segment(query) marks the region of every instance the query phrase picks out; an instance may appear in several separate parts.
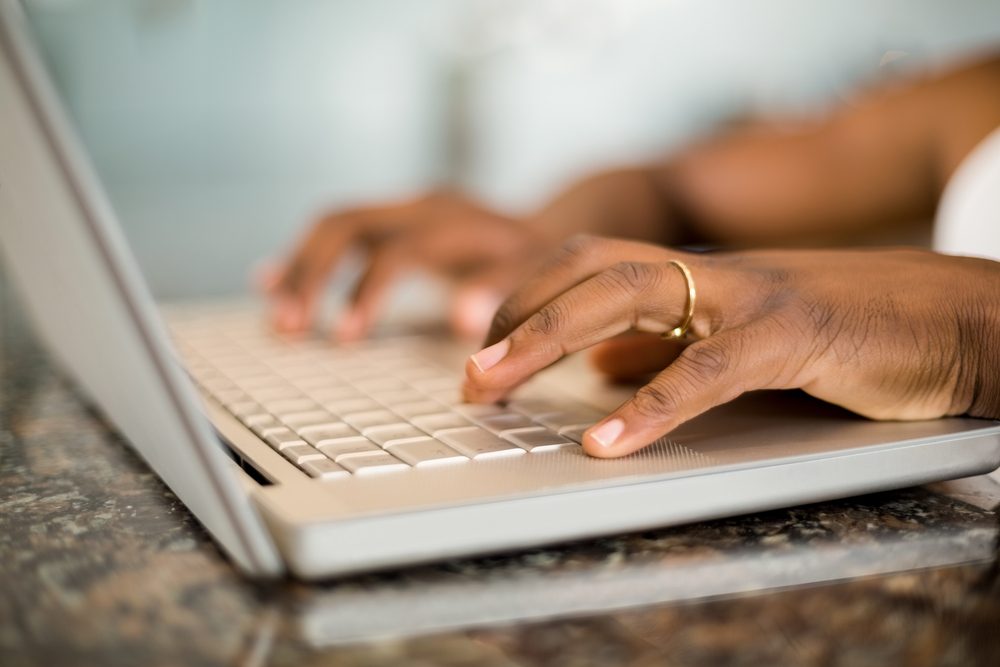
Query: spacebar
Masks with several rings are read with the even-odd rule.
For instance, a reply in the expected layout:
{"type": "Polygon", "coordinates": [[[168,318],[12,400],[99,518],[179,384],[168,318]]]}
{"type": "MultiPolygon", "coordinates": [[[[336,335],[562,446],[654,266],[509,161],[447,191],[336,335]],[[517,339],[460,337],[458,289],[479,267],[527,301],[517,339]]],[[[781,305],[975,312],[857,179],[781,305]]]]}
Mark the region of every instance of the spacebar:
{"type": "Polygon", "coordinates": [[[435,432],[435,437],[453,448],[457,451],[471,458],[481,458],[525,454],[525,450],[479,427],[464,427],[435,432]]]}

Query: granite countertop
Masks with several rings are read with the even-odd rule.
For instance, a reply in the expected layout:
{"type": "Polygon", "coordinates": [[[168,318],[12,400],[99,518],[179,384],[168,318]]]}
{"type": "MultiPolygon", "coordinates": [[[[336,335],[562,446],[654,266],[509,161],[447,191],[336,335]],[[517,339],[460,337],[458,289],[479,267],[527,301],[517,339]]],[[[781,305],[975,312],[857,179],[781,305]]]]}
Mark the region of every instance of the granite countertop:
{"type": "Polygon", "coordinates": [[[683,665],[1000,665],[1000,571],[998,557],[1000,487],[986,477],[489,558],[468,559],[315,585],[284,581],[261,584],[242,579],[184,507],[114,432],[96,415],[14,318],[0,320],[0,665],[683,665]]]}

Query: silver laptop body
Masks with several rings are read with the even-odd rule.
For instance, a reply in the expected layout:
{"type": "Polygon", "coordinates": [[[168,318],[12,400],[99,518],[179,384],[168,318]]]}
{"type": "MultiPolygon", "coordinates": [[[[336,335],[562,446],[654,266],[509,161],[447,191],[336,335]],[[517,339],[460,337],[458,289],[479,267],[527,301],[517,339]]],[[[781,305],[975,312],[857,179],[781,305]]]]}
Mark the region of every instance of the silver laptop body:
{"type": "Polygon", "coordinates": [[[408,337],[339,350],[314,341],[295,345],[270,339],[247,307],[203,306],[171,309],[172,339],[137,270],[111,208],[67,120],[37,56],[17,1],[0,0],[0,245],[5,268],[18,287],[40,337],[77,383],[245,572],[261,577],[289,571],[302,578],[315,578],[708,519],[987,472],[1000,466],[1000,423],[962,418],[903,423],[873,423],[793,394],[751,395],[696,419],[634,456],[614,461],[588,459],[574,440],[589,419],[620,404],[629,391],[605,387],[574,359],[531,383],[510,410],[464,406],[447,398],[467,350],[435,337],[408,337]],[[373,425],[369,420],[388,414],[399,423],[373,425]],[[419,411],[419,404],[442,406],[434,414],[419,411]],[[319,411],[329,415],[323,423],[307,423],[319,411]],[[266,414],[248,412],[250,404],[267,407],[266,414]],[[350,436],[323,439],[339,429],[350,436]],[[344,453],[349,445],[367,449],[344,453]]]}

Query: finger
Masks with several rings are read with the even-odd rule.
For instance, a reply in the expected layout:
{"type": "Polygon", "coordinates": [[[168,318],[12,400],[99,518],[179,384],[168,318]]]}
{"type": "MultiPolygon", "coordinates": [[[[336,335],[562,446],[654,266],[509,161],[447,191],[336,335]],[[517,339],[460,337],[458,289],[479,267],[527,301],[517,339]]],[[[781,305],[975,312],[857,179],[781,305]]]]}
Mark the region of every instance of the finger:
{"type": "Polygon", "coordinates": [[[523,269],[520,264],[514,265],[505,261],[488,266],[463,279],[454,293],[449,314],[449,321],[453,331],[459,336],[474,341],[482,341],[486,335],[496,313],[506,297],[522,278],[523,269]]]}
{"type": "Polygon", "coordinates": [[[422,200],[356,208],[328,216],[313,226],[298,244],[278,276],[274,290],[276,326],[280,329],[301,330],[311,324],[326,280],[349,248],[359,239],[385,236],[404,221],[419,216],[427,200],[422,200]]]}
{"type": "Polygon", "coordinates": [[[782,387],[782,371],[789,355],[788,341],[775,345],[775,337],[750,326],[727,331],[694,343],[684,350],[677,359],[632,398],[584,434],[583,445],[588,454],[603,458],[623,456],[641,449],[688,420],[715,406],[725,403],[750,390],[782,387]]]}
{"type": "Polygon", "coordinates": [[[684,342],[676,340],[665,340],[654,334],[630,333],[603,342],[594,347],[590,353],[590,363],[613,382],[625,382],[639,379],[661,370],[676,359],[686,346],[684,342]]]}
{"type": "Polygon", "coordinates": [[[664,249],[642,243],[580,235],[567,242],[554,255],[533,277],[512,293],[496,313],[486,340],[486,346],[497,343],[525,321],[530,315],[565,291],[620,261],[627,259],[638,261],[658,261],[664,258],[664,249]]]}
{"type": "Polygon", "coordinates": [[[272,295],[277,287],[281,276],[282,270],[281,266],[276,262],[272,261],[263,261],[253,268],[251,277],[253,286],[258,290],[266,295],[272,295]]]}
{"type": "Polygon", "coordinates": [[[355,222],[342,216],[331,216],[314,225],[299,244],[281,270],[271,293],[275,304],[273,315],[274,326],[280,331],[288,332],[301,331],[312,323],[321,291],[327,278],[340,258],[355,239],[357,230],[355,222]]]}
{"type": "MultiPolygon", "coordinates": [[[[682,320],[687,300],[686,282],[680,271],[669,262],[647,263],[623,261],[565,292],[530,316],[506,338],[470,357],[466,370],[465,398],[470,401],[489,402],[499,400],[534,374],[565,356],[632,329],[657,333],[669,330],[682,320]]],[[[693,331],[708,333],[709,322],[718,322],[713,284],[708,271],[700,268],[691,268],[700,277],[701,297],[691,327],[693,331]]]]}
{"type": "Polygon", "coordinates": [[[334,325],[334,335],[341,342],[351,342],[363,338],[370,330],[390,288],[404,268],[408,265],[406,244],[397,241],[388,243],[373,250],[368,260],[368,264],[355,286],[345,311],[334,325]]]}
{"type": "Polygon", "coordinates": [[[270,311],[268,315],[270,324],[278,333],[286,334],[297,334],[303,329],[304,310],[301,303],[290,298],[279,290],[279,284],[283,269],[280,265],[274,262],[269,262],[261,265],[253,272],[253,280],[256,287],[270,302],[270,311]]]}
{"type": "MultiPolygon", "coordinates": [[[[375,248],[368,260],[368,266],[360,278],[351,298],[349,306],[335,327],[335,336],[345,342],[361,338],[369,331],[390,288],[404,268],[421,265],[429,269],[441,269],[450,257],[441,254],[441,239],[449,235],[422,232],[399,235],[375,248]]],[[[456,332],[468,334],[475,330],[475,337],[481,339],[502,299],[501,286],[514,283],[507,266],[503,264],[482,268],[467,279],[455,296],[452,314],[456,332]]],[[[468,256],[475,248],[465,246],[463,255],[468,256]]]]}

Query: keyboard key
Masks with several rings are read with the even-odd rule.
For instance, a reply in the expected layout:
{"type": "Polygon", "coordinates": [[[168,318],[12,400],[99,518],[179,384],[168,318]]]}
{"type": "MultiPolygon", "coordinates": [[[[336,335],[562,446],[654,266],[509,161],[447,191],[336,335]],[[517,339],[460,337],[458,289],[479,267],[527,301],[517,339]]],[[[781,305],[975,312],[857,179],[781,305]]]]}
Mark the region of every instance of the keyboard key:
{"type": "Polygon", "coordinates": [[[487,416],[476,420],[479,425],[489,431],[498,435],[507,430],[528,428],[538,426],[527,417],[523,415],[514,413],[507,413],[487,416]]]}
{"type": "Polygon", "coordinates": [[[415,351],[414,347],[411,343],[401,339],[376,341],[368,341],[357,350],[358,357],[370,363],[386,363],[393,364],[411,357],[415,351]]]}
{"type": "Polygon", "coordinates": [[[305,389],[306,393],[312,398],[321,404],[338,402],[339,401],[356,400],[360,398],[366,398],[355,389],[349,386],[343,385],[344,386],[313,388],[315,389],[305,389]]]}
{"type": "MultiPolygon", "coordinates": [[[[309,391],[340,388],[347,388],[342,381],[327,374],[319,375],[312,374],[312,375],[295,379],[294,385],[301,390],[309,391]]],[[[315,374],[315,367],[311,370],[315,374]]]]}
{"type": "Polygon", "coordinates": [[[424,393],[445,390],[456,390],[461,386],[461,381],[457,378],[453,376],[443,376],[434,371],[434,374],[420,378],[414,378],[409,380],[409,384],[416,389],[424,393]]]}
{"type": "Polygon", "coordinates": [[[321,460],[319,459],[329,460],[324,454],[303,442],[287,446],[280,449],[280,453],[293,463],[300,465],[310,460],[321,460]]]}
{"type": "Polygon", "coordinates": [[[463,403],[464,399],[460,388],[456,387],[451,389],[438,390],[427,392],[427,396],[431,399],[447,406],[456,406],[463,403]]]}
{"type": "Polygon", "coordinates": [[[231,379],[237,384],[242,386],[244,382],[253,378],[266,378],[273,379],[276,383],[280,382],[280,378],[272,373],[269,369],[262,365],[252,364],[233,366],[225,362],[217,363],[217,367],[220,372],[231,379]]]}
{"type": "Polygon", "coordinates": [[[338,439],[321,442],[316,447],[329,458],[336,461],[342,456],[347,455],[356,454],[362,452],[371,452],[380,451],[378,446],[365,438],[358,436],[358,437],[338,439]]]}
{"type": "Polygon", "coordinates": [[[328,458],[310,459],[302,463],[301,467],[309,476],[325,481],[341,478],[345,478],[350,476],[349,472],[341,466],[328,458]]]}
{"type": "Polygon", "coordinates": [[[341,400],[329,401],[323,402],[323,407],[342,417],[346,414],[362,412],[381,409],[383,406],[373,399],[365,397],[341,400]]]}
{"type": "Polygon", "coordinates": [[[339,440],[346,438],[355,438],[361,436],[357,430],[346,424],[338,422],[325,423],[327,424],[309,426],[298,429],[297,432],[304,440],[314,446],[318,446],[326,441],[339,440]]]}
{"type": "Polygon", "coordinates": [[[538,416],[534,417],[535,421],[546,427],[557,431],[565,427],[581,425],[592,425],[607,415],[599,411],[585,407],[580,407],[572,409],[538,416]]]}
{"type": "Polygon", "coordinates": [[[369,365],[361,363],[360,365],[345,366],[339,365],[329,367],[332,374],[340,379],[350,382],[357,380],[362,380],[371,377],[373,370],[369,365]]]}
{"type": "Polygon", "coordinates": [[[434,414],[421,415],[414,417],[409,421],[413,424],[424,431],[433,435],[442,430],[459,428],[473,426],[471,422],[460,415],[449,412],[439,412],[434,414]]]}
{"type": "Polygon", "coordinates": [[[342,418],[344,422],[361,431],[369,427],[399,423],[400,419],[398,416],[386,409],[380,409],[362,412],[343,414],[342,418]]]}
{"type": "Polygon", "coordinates": [[[316,403],[309,398],[297,398],[279,399],[271,401],[261,402],[267,412],[274,414],[288,413],[305,411],[317,409],[318,407],[316,403]]]}
{"type": "Polygon", "coordinates": [[[485,404],[463,403],[452,407],[456,412],[464,416],[473,420],[488,416],[503,414],[507,412],[503,407],[495,404],[485,404]]]}
{"type": "Polygon", "coordinates": [[[375,426],[362,430],[363,435],[379,445],[385,446],[389,443],[399,440],[410,439],[427,436],[424,432],[415,427],[405,423],[397,423],[389,425],[375,426]]]}
{"type": "Polygon", "coordinates": [[[285,425],[293,429],[298,429],[305,426],[329,423],[339,421],[330,413],[323,410],[311,410],[308,411],[279,414],[278,416],[285,425]]]}
{"type": "Polygon", "coordinates": [[[503,438],[531,452],[539,452],[570,446],[576,447],[577,443],[562,435],[541,427],[535,427],[508,431],[503,434],[503,438]]]}
{"type": "Polygon", "coordinates": [[[395,413],[407,419],[419,416],[440,413],[444,408],[441,404],[427,400],[421,400],[412,402],[389,405],[395,413]]]}
{"type": "Polygon", "coordinates": [[[302,393],[297,389],[289,385],[284,384],[276,385],[273,384],[247,389],[256,401],[263,402],[268,401],[268,402],[286,399],[294,399],[303,398],[302,393]]]}
{"type": "Polygon", "coordinates": [[[525,450],[479,427],[469,427],[439,431],[434,435],[439,439],[459,452],[471,458],[479,458],[523,454],[525,450]]]}
{"type": "Polygon", "coordinates": [[[247,378],[238,382],[239,386],[248,393],[263,389],[272,388],[276,386],[286,386],[280,379],[270,375],[260,375],[247,378]]]}
{"type": "Polygon", "coordinates": [[[582,439],[584,432],[591,426],[587,425],[578,425],[563,428],[559,430],[559,434],[579,444],[582,444],[582,439]]]}
{"type": "Polygon", "coordinates": [[[226,402],[218,395],[223,392],[236,390],[240,391],[238,387],[228,378],[221,376],[212,376],[204,379],[201,383],[204,388],[218,398],[222,402],[226,402]]]}
{"type": "Polygon", "coordinates": [[[290,380],[295,384],[301,386],[300,381],[304,379],[311,379],[315,377],[316,371],[316,366],[307,362],[305,363],[291,364],[275,366],[274,370],[283,377],[290,380]]]}
{"type": "Polygon", "coordinates": [[[404,390],[408,388],[405,382],[398,378],[389,376],[373,377],[370,376],[366,378],[357,380],[353,382],[355,387],[367,393],[404,390]]]}
{"type": "Polygon", "coordinates": [[[245,392],[240,389],[232,388],[234,389],[213,390],[209,390],[215,400],[224,405],[240,402],[248,401],[250,398],[245,392]]]}
{"type": "Polygon", "coordinates": [[[284,426],[265,430],[261,434],[264,440],[274,448],[280,450],[288,446],[305,443],[300,436],[284,426]]]}
{"type": "Polygon", "coordinates": [[[270,412],[259,404],[253,401],[238,401],[225,406],[230,412],[238,418],[258,414],[270,412]]]}
{"type": "Polygon", "coordinates": [[[370,392],[370,396],[381,404],[394,409],[396,405],[416,402],[426,400],[424,395],[412,389],[405,389],[401,390],[381,391],[370,392]]]}
{"type": "Polygon", "coordinates": [[[410,466],[389,454],[380,450],[372,453],[354,454],[340,457],[337,463],[355,474],[364,474],[409,469],[410,466]]]}
{"type": "Polygon", "coordinates": [[[564,401],[560,401],[549,399],[519,399],[509,402],[510,409],[530,417],[564,411],[575,406],[571,405],[564,401]]]}
{"type": "Polygon", "coordinates": [[[281,425],[275,417],[269,414],[263,413],[256,413],[240,417],[240,421],[246,426],[255,430],[259,429],[279,427],[281,425]]]}
{"type": "Polygon", "coordinates": [[[432,465],[469,461],[467,457],[450,448],[437,440],[426,437],[388,443],[387,448],[394,455],[413,466],[432,465]]]}
{"type": "Polygon", "coordinates": [[[408,382],[410,385],[423,391],[428,391],[432,389],[441,388],[455,387],[459,385],[459,381],[452,376],[446,376],[440,368],[425,365],[418,362],[411,365],[396,369],[394,374],[398,377],[408,382]],[[440,382],[442,378],[448,381],[450,384],[434,386],[436,382],[440,382]],[[418,383],[422,383],[426,381],[428,383],[426,387],[418,386],[418,383]]]}

